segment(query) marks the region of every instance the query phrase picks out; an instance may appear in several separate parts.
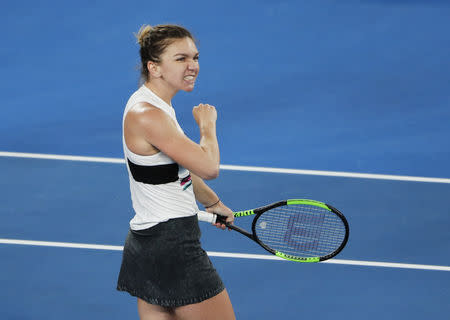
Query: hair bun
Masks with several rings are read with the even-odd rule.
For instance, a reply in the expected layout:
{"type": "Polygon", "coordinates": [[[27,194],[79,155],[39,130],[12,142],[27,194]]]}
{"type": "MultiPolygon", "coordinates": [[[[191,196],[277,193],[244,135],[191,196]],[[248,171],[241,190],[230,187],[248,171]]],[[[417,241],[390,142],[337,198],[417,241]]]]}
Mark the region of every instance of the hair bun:
{"type": "Polygon", "coordinates": [[[141,47],[143,47],[146,41],[150,36],[151,31],[154,29],[152,26],[148,25],[142,25],[137,34],[135,34],[137,41],[141,47]]]}

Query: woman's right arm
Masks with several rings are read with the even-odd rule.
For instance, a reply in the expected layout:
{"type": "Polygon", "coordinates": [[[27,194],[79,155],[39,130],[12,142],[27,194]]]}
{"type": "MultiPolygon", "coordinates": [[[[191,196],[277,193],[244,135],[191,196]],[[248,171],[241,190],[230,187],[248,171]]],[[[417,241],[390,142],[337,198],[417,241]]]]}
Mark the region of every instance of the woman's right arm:
{"type": "Polygon", "coordinates": [[[125,132],[127,144],[127,130],[133,132],[134,139],[141,139],[164,153],[176,162],[203,179],[213,179],[217,177],[219,173],[220,156],[216,132],[216,126],[217,112],[213,106],[205,104],[200,104],[193,108],[193,115],[198,125],[200,132],[200,143],[198,144],[191,140],[178,129],[174,121],[162,110],[147,103],[140,103],[132,108],[127,114],[125,121],[125,132]]]}

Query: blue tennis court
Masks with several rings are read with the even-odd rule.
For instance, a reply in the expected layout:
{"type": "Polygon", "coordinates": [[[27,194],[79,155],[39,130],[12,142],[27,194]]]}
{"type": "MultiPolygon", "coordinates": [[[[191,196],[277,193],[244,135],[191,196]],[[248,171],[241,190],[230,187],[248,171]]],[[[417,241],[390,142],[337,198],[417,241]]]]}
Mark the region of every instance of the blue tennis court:
{"type": "Polygon", "coordinates": [[[2,123],[0,127],[0,255],[0,319],[137,319],[135,299],[115,290],[123,243],[132,214],[127,172],[122,158],[121,119],[126,100],[138,85],[138,48],[132,35],[142,23],[179,23],[192,30],[199,41],[201,71],[197,88],[191,94],[181,93],[173,102],[180,124],[191,139],[199,139],[191,109],[201,101],[218,107],[218,132],[223,166],[219,178],[208,182],[228,206],[236,210],[251,208],[282,199],[307,198],[327,202],[340,209],[350,221],[350,240],[342,253],[327,263],[303,264],[271,259],[264,250],[240,235],[201,224],[203,244],[227,286],[238,319],[300,319],[313,316],[318,319],[418,319],[441,318],[450,312],[450,232],[450,210],[447,202],[450,194],[450,104],[450,43],[448,37],[450,6],[447,1],[288,1],[204,2],[186,3],[178,0],[170,2],[51,2],[20,1],[0,4],[0,25],[3,37],[0,52],[2,123]]]}

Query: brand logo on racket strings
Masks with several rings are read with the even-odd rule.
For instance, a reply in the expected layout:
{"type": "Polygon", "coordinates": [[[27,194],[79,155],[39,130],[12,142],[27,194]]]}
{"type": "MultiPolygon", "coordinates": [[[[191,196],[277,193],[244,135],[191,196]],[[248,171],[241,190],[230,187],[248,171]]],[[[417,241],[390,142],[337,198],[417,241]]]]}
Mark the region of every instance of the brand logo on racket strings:
{"type": "Polygon", "coordinates": [[[321,227],[324,221],[324,214],[320,214],[316,216],[305,216],[303,215],[290,217],[287,224],[287,230],[285,234],[284,239],[287,245],[294,247],[298,250],[304,250],[308,251],[317,249],[319,245],[319,241],[321,234],[321,227]]]}

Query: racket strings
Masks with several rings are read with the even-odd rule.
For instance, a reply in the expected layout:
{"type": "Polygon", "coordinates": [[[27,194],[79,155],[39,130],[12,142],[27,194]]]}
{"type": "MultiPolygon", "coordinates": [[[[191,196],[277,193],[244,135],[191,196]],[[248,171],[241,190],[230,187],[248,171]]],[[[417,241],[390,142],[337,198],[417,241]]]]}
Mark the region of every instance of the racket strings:
{"type": "Polygon", "coordinates": [[[341,245],[346,233],[345,225],[337,215],[324,208],[310,205],[288,205],[272,209],[262,214],[256,223],[255,231],[259,239],[271,248],[283,253],[299,257],[312,257],[325,256],[335,251],[341,245]]]}

